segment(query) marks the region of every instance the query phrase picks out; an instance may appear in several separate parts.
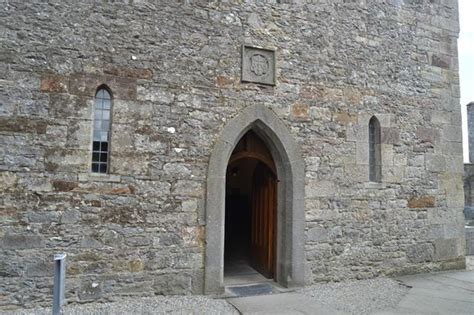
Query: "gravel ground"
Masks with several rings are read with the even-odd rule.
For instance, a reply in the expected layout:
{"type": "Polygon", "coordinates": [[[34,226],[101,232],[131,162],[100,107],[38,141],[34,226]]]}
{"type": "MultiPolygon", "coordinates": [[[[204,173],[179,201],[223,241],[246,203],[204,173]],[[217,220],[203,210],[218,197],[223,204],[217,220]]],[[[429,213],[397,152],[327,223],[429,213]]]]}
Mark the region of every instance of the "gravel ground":
{"type": "MultiPolygon", "coordinates": [[[[317,303],[354,314],[365,314],[395,306],[403,297],[410,290],[394,280],[385,278],[321,284],[310,286],[295,292],[312,298],[317,303]]],[[[203,296],[159,296],[151,298],[125,298],[119,302],[105,303],[76,304],[64,307],[64,315],[87,315],[144,314],[239,314],[236,309],[224,300],[210,298],[203,296]]],[[[40,309],[15,311],[1,314],[24,315],[42,315],[51,314],[51,308],[42,308],[40,309]]]]}
{"type": "MultiPolygon", "coordinates": [[[[213,299],[203,296],[158,296],[151,298],[125,298],[119,302],[69,305],[63,308],[63,315],[102,315],[159,314],[239,314],[234,307],[224,300],[213,299]]],[[[23,315],[51,315],[51,308],[40,308],[42,309],[24,310],[4,313],[0,312],[0,314],[23,315]]]]}
{"type": "MultiPolygon", "coordinates": [[[[396,306],[406,294],[409,289],[395,280],[386,278],[377,278],[375,279],[319,284],[299,289],[294,293],[299,293],[311,298],[317,303],[353,314],[367,314],[396,306]]],[[[143,314],[240,314],[237,310],[223,299],[214,299],[204,296],[158,296],[151,298],[124,298],[120,302],[77,304],[64,307],[64,315],[75,314],[88,315],[143,314]]],[[[0,315],[9,314],[15,315],[46,314],[51,314],[51,308],[42,308],[31,310],[21,310],[13,312],[0,312],[0,315]]],[[[469,266],[474,265],[474,255],[468,261],[469,266]]]]}
{"type": "Polygon", "coordinates": [[[406,294],[409,290],[407,287],[392,279],[384,278],[379,278],[367,280],[351,281],[335,283],[318,284],[296,291],[306,296],[313,298],[316,302],[336,309],[354,314],[369,314],[373,312],[396,306],[406,294]]]}

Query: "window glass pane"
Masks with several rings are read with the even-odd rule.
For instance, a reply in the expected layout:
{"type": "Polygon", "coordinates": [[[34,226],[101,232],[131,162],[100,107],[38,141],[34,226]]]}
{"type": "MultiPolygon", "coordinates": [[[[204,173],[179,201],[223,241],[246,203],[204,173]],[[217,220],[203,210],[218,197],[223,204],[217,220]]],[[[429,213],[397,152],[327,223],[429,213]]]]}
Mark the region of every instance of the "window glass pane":
{"type": "Polygon", "coordinates": [[[95,162],[99,162],[100,153],[98,153],[94,152],[92,156],[92,161],[95,162]]]}
{"type": "Polygon", "coordinates": [[[107,171],[107,164],[100,164],[100,173],[106,173],[107,171]]]}
{"type": "Polygon", "coordinates": [[[103,162],[107,162],[107,158],[108,154],[106,153],[101,153],[100,156],[100,161],[103,162]]]}
{"type": "Polygon", "coordinates": [[[101,89],[97,92],[96,97],[97,98],[104,98],[104,95],[105,89],[101,89]]]}
{"type": "Polygon", "coordinates": [[[102,103],[102,108],[108,110],[110,110],[110,106],[111,102],[110,100],[103,100],[102,103]]]}
{"type": "Polygon", "coordinates": [[[103,94],[102,98],[105,99],[111,99],[111,97],[109,93],[106,89],[102,89],[103,93],[103,94]]]}
{"type": "Polygon", "coordinates": [[[107,142],[108,140],[108,132],[102,132],[104,131],[100,132],[101,136],[100,135],[100,140],[103,142],[107,142]]]}
{"type": "Polygon", "coordinates": [[[100,149],[100,142],[96,141],[93,141],[93,151],[99,151],[100,149]]]}
{"type": "Polygon", "coordinates": [[[94,129],[96,130],[100,130],[101,128],[101,120],[94,120],[94,129]]]}
{"type": "Polygon", "coordinates": [[[110,112],[109,110],[105,110],[103,111],[102,112],[102,119],[106,120],[110,120],[110,112]]]}
{"type": "Polygon", "coordinates": [[[92,172],[99,172],[99,164],[95,163],[92,163],[92,172]]]}
{"type": "Polygon", "coordinates": [[[101,139],[101,132],[99,131],[94,130],[93,135],[93,141],[100,141],[101,139]]]}
{"type": "Polygon", "coordinates": [[[106,152],[108,152],[108,143],[106,142],[102,142],[101,145],[101,151],[106,152]]]}
{"type": "Polygon", "coordinates": [[[102,101],[101,99],[97,98],[95,101],[95,107],[96,111],[97,109],[101,109],[103,108],[102,101]]]}
{"type": "Polygon", "coordinates": [[[96,109],[94,113],[94,119],[97,120],[101,120],[102,118],[102,110],[98,109],[96,109]]]}
{"type": "Polygon", "coordinates": [[[109,120],[103,120],[102,122],[102,126],[101,126],[103,131],[108,131],[109,129],[109,120]]]}

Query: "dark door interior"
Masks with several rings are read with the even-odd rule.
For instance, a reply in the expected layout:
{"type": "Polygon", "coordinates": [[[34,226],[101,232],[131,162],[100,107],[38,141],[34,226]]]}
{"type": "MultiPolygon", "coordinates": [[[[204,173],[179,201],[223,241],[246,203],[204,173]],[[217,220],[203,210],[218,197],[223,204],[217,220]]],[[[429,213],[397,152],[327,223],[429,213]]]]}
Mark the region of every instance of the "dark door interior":
{"type": "Polygon", "coordinates": [[[230,159],[227,171],[226,186],[225,241],[225,272],[229,271],[229,268],[239,268],[250,266],[268,278],[273,278],[275,271],[275,256],[277,181],[274,163],[271,154],[261,139],[250,130],[238,143],[230,159]]]}

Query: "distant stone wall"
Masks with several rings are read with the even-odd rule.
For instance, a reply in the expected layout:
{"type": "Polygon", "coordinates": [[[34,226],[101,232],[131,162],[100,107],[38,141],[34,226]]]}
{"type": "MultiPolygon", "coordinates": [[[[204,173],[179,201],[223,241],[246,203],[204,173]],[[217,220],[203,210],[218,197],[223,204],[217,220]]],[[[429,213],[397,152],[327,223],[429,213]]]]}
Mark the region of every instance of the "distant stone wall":
{"type": "Polygon", "coordinates": [[[466,255],[474,255],[474,226],[468,226],[470,227],[466,227],[466,255]]]}
{"type": "Polygon", "coordinates": [[[464,214],[466,220],[474,220],[474,164],[464,164],[464,195],[465,201],[464,214]]]}
{"type": "Polygon", "coordinates": [[[377,276],[464,267],[463,173],[457,52],[458,18],[457,1],[368,1],[295,0],[285,5],[270,1],[44,1],[5,1],[0,8],[2,24],[0,56],[0,310],[51,304],[53,253],[67,252],[67,302],[107,301],[122,296],[148,296],[158,294],[198,294],[203,292],[206,176],[210,154],[226,123],[251,104],[261,104],[272,110],[286,126],[300,147],[305,164],[305,262],[308,282],[369,278],[377,276]],[[95,91],[100,84],[107,84],[113,95],[110,175],[101,176],[90,174],[92,111],[95,91]],[[240,82],[241,44],[276,49],[276,86],[240,82]],[[381,125],[382,183],[368,183],[368,121],[375,114],[381,125]]]}
{"type": "Polygon", "coordinates": [[[473,163],[474,161],[474,102],[471,102],[466,105],[467,113],[468,134],[468,138],[469,156],[469,163],[473,163]]]}
{"type": "Polygon", "coordinates": [[[471,163],[474,162],[474,103],[474,101],[466,105],[467,109],[468,134],[469,146],[469,163],[464,164],[464,186],[465,204],[464,213],[467,221],[474,220],[474,164],[471,163]]]}

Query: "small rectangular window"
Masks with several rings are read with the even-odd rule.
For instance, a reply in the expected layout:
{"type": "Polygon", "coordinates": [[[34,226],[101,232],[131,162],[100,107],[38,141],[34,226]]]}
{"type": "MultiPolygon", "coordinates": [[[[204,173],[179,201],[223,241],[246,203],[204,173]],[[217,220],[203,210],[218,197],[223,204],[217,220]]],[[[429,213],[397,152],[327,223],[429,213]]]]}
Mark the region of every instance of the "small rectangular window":
{"type": "Polygon", "coordinates": [[[373,182],[381,182],[381,138],[380,123],[374,115],[369,122],[369,180],[373,182]]]}

